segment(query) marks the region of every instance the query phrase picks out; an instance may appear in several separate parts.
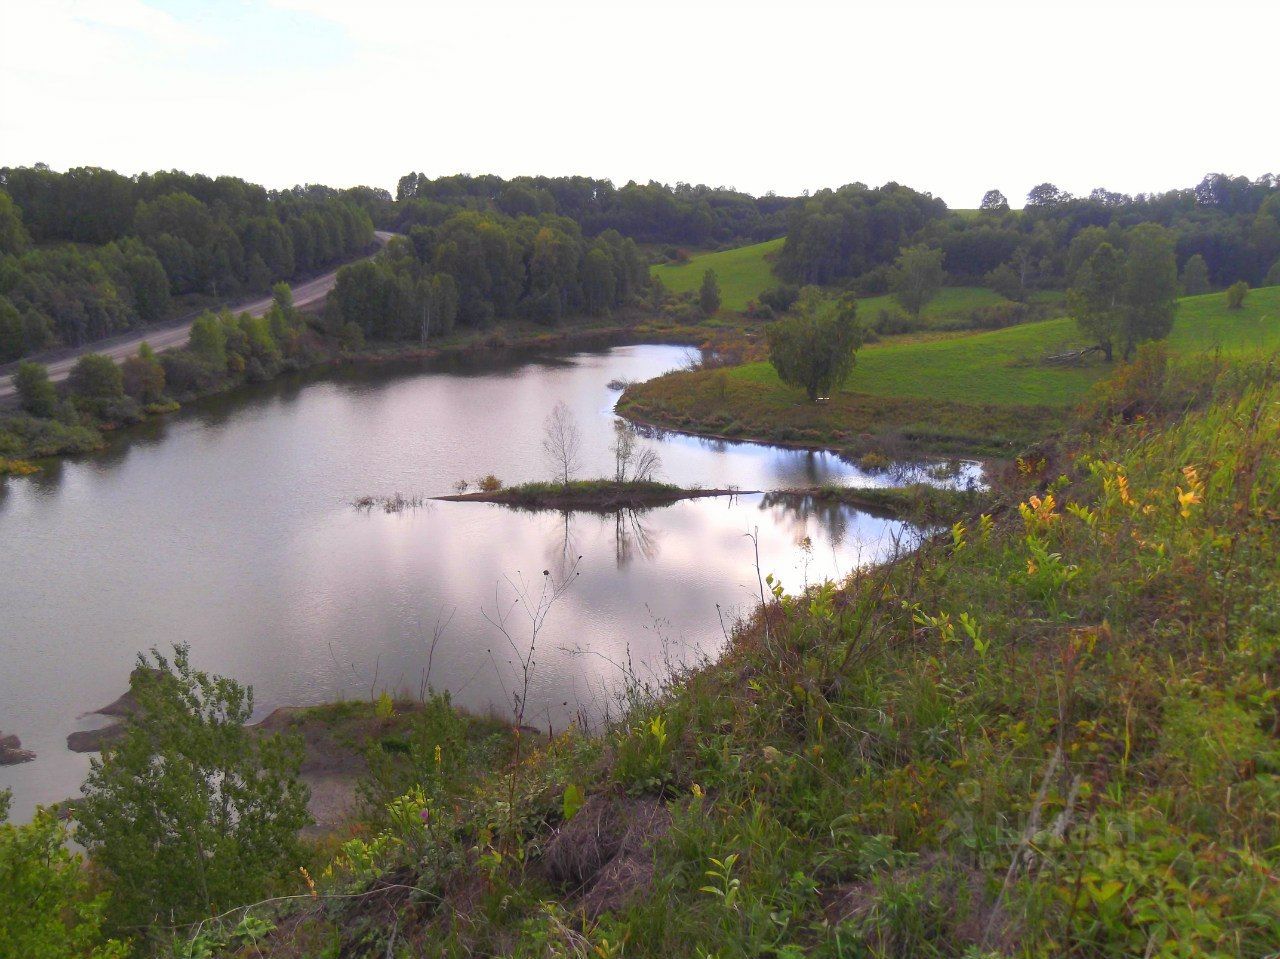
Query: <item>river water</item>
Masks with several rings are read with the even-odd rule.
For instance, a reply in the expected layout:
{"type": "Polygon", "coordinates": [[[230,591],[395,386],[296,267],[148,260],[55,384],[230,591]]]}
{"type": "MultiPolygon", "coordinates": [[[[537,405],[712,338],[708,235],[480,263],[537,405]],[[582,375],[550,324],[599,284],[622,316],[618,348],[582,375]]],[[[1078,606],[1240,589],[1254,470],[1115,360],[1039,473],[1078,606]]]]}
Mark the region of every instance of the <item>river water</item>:
{"type": "MultiPolygon", "coordinates": [[[[0,769],[0,787],[14,790],[14,817],[76,793],[89,759],[65,749],[67,733],[103,722],[86,714],[120,695],[139,651],[188,642],[195,666],[254,685],[258,717],[278,706],[366,696],[379,689],[416,693],[425,681],[474,711],[509,711],[516,676],[510,647],[490,621],[510,607],[517,587],[576,572],[572,586],[551,610],[540,636],[526,722],[559,728],[579,712],[596,718],[619,681],[617,665],[629,659],[638,674],[717,653],[724,642],[723,628],[759,600],[752,533],[758,537],[761,566],[792,590],[878,559],[908,530],[902,524],[849,508],[770,505],[762,495],[688,501],[637,515],[531,514],[480,503],[438,503],[396,514],[352,508],[358,495],[449,493],[458,481],[492,473],[508,484],[549,477],[541,446],[544,419],[558,401],[566,402],[583,434],[582,477],[610,474],[616,379],[647,379],[684,363],[684,349],[649,344],[539,359],[368,368],[287,380],[205,402],[117,439],[108,451],[0,485],[0,731],[18,734],[37,760],[0,769]]],[[[765,490],[830,483],[879,486],[905,477],[867,474],[832,454],[667,435],[643,438],[662,456],[661,478],[678,484],[765,490]]],[[[518,644],[529,638],[518,607],[510,621],[518,644]]],[[[964,464],[956,483],[976,476],[977,464],[964,464]]]]}

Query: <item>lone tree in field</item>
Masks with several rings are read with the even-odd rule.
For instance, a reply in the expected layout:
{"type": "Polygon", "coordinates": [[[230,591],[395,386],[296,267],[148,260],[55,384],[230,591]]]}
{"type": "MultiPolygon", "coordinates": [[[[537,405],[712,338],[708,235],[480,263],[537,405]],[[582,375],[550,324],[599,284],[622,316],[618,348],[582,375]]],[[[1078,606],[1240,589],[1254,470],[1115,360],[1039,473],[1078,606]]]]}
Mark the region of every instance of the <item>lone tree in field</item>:
{"type": "Polygon", "coordinates": [[[1184,266],[1182,276],[1182,290],[1184,295],[1189,296],[1199,295],[1209,292],[1211,288],[1207,265],[1202,255],[1196,254],[1188,259],[1184,266]]]}
{"type": "Polygon", "coordinates": [[[130,685],[139,707],[129,719],[123,740],[92,762],[82,801],[76,803],[77,839],[85,846],[94,865],[108,874],[112,891],[108,913],[116,928],[131,930],[160,923],[184,924],[212,915],[220,909],[261,898],[275,882],[292,873],[300,859],[297,832],[308,823],[308,788],[297,779],[302,759],[301,743],[278,735],[259,735],[245,728],[254,708],[252,690],[231,680],[192,670],[186,646],[177,646],[172,663],[153,650],[150,658],[140,657],[130,685]]]}
{"type": "Polygon", "coordinates": [[[581,448],[582,442],[581,433],[572,414],[564,402],[559,401],[545,420],[542,446],[545,456],[564,486],[568,486],[573,475],[580,467],[581,448]]]}
{"type": "Polygon", "coordinates": [[[943,252],[938,249],[931,249],[923,245],[903,249],[895,261],[890,277],[890,287],[899,303],[918,319],[924,306],[936,296],[944,281],[943,252]]]}
{"type": "Polygon", "coordinates": [[[1178,280],[1173,240],[1168,230],[1153,223],[1144,223],[1128,232],[1124,290],[1124,357],[1128,361],[1139,343],[1166,338],[1172,330],[1177,304],[1178,280]]]}
{"type": "Polygon", "coordinates": [[[1075,280],[1067,294],[1068,309],[1082,332],[1090,338],[1097,347],[1103,351],[1108,362],[1112,361],[1114,345],[1122,336],[1124,319],[1123,298],[1124,270],[1125,266],[1123,254],[1109,243],[1103,242],[1077,271],[1075,280]]]}
{"type": "Polygon", "coordinates": [[[1166,338],[1171,332],[1177,305],[1178,280],[1173,243],[1167,230],[1155,224],[1142,224],[1126,234],[1126,248],[1123,252],[1103,241],[1081,265],[1068,292],[1068,307],[1080,328],[1112,360],[1114,347],[1119,347],[1128,361],[1140,343],[1166,338]]]}
{"type": "Polygon", "coordinates": [[[993,189],[987,191],[984,195],[980,204],[980,210],[986,212],[1005,212],[1009,210],[1009,206],[1008,201],[1004,194],[998,189],[993,189]]]}
{"type": "Polygon", "coordinates": [[[703,276],[699,293],[699,304],[702,311],[708,317],[713,316],[721,307],[721,295],[717,275],[714,270],[708,269],[703,276]]]}
{"type": "Polygon", "coordinates": [[[1227,305],[1229,309],[1236,310],[1242,309],[1247,295],[1249,291],[1249,286],[1245,281],[1241,280],[1232,284],[1226,291],[1227,305]]]}
{"type": "Polygon", "coordinates": [[[811,403],[821,396],[827,396],[846,381],[855,364],[855,351],[861,342],[861,332],[856,319],[856,301],[848,294],[834,301],[824,301],[820,291],[811,287],[805,289],[795,307],[793,316],[772,324],[767,331],[771,363],[783,383],[804,390],[811,403]]]}

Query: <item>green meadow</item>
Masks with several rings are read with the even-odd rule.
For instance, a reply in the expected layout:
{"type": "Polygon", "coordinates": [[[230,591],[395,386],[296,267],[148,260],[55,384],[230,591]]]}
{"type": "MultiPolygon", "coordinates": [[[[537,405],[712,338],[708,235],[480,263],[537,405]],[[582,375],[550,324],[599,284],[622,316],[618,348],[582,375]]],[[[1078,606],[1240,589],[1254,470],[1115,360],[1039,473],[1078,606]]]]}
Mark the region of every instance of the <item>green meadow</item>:
{"type": "Polygon", "coordinates": [[[772,258],[782,248],[784,237],[752,245],[723,251],[696,255],[684,264],[664,264],[653,267],[651,273],[674,293],[697,292],[707,269],[715,270],[720,285],[723,309],[739,312],[745,309],[748,301],[767,289],[778,285],[780,281],[772,272],[772,258]]]}
{"type": "MultiPolygon", "coordinates": [[[[661,426],[732,437],[833,445],[853,450],[899,444],[935,451],[1004,455],[1052,433],[1095,384],[1113,374],[1116,366],[1091,358],[1077,365],[1048,365],[1044,358],[1086,346],[1072,319],[1063,317],[981,333],[915,336],[884,340],[861,349],[851,379],[826,402],[811,405],[800,391],[782,384],[769,362],[756,362],[725,370],[673,373],[630,388],[619,402],[623,414],[661,426]]],[[[1223,292],[1182,299],[1169,346],[1176,354],[1219,353],[1226,357],[1245,357],[1280,350],[1280,286],[1251,291],[1242,310],[1228,310],[1223,292]]]]}
{"type": "MultiPolygon", "coordinates": [[[[1093,383],[1111,373],[1106,363],[1088,362],[1078,366],[1045,365],[1043,357],[1084,346],[1073,319],[1065,317],[993,331],[939,339],[875,343],[862,349],[844,392],[900,397],[924,397],[962,403],[1067,406],[1080,400],[1093,383]]],[[[1251,291],[1241,310],[1228,310],[1223,292],[1182,299],[1169,342],[1171,349],[1184,353],[1219,351],[1236,356],[1280,350],[1280,286],[1251,291]]],[[[792,392],[782,385],[767,362],[748,364],[730,373],[733,377],[768,388],[792,392]]]]}

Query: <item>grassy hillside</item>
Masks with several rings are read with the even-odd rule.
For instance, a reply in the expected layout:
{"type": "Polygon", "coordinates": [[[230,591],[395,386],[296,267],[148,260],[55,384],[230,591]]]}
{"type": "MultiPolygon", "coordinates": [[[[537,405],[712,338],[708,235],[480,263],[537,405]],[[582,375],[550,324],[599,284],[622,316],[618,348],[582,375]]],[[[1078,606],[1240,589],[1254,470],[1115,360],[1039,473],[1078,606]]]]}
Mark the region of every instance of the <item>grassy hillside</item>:
{"type": "Polygon", "coordinates": [[[706,269],[716,271],[721,290],[723,308],[735,312],[745,309],[747,302],[765,290],[778,285],[780,281],[773,275],[770,256],[781,249],[784,237],[761,243],[724,251],[693,256],[687,263],[678,265],[666,264],[653,267],[652,274],[661,279],[669,290],[678,293],[698,290],[706,269]]]}
{"type": "MultiPolygon", "coordinates": [[[[1008,302],[1005,298],[993,291],[982,287],[944,287],[921,311],[922,320],[933,320],[966,315],[977,309],[1008,302]]],[[[898,304],[891,293],[877,296],[861,298],[858,302],[858,315],[868,322],[882,310],[902,312],[902,307],[898,304]]]]}
{"type": "MultiPolygon", "coordinates": [[[[689,674],[664,693],[634,684],[627,711],[600,739],[568,733],[438,801],[432,788],[412,794],[387,819],[367,824],[324,876],[319,895],[345,897],[321,907],[304,897],[255,948],[254,955],[407,955],[820,957],[1085,957],[1266,955],[1280,937],[1280,696],[1274,673],[1280,652],[1275,512],[1280,484],[1280,385],[1262,363],[1220,379],[1205,363],[1168,371],[1156,366],[1106,389],[1104,408],[1142,411],[1131,425],[1100,418],[1084,425],[1092,440],[1047,454],[1042,470],[1018,474],[985,514],[967,516],[916,554],[797,596],[782,592],[737,630],[721,662],[689,674]]],[[[427,750],[421,775],[431,785],[442,761],[427,750]]],[[[423,742],[443,741],[447,768],[453,745],[425,728],[423,742]]]]}
{"type": "MultiPolygon", "coordinates": [[[[1083,345],[1073,320],[1062,318],[989,332],[941,338],[882,342],[862,348],[849,383],[825,404],[807,404],[801,392],[781,384],[769,362],[757,362],[725,371],[672,374],[629,389],[619,408],[627,414],[662,425],[729,435],[851,444],[867,433],[877,442],[903,439],[912,444],[991,452],[1032,441],[1052,426],[1062,410],[1080,402],[1112,368],[1097,361],[1078,366],[1046,366],[1043,357],[1083,345]]],[[[1229,311],[1222,293],[1182,299],[1169,346],[1173,352],[1187,355],[1217,351],[1226,356],[1260,355],[1280,350],[1280,286],[1251,291],[1243,310],[1229,311]]]]}

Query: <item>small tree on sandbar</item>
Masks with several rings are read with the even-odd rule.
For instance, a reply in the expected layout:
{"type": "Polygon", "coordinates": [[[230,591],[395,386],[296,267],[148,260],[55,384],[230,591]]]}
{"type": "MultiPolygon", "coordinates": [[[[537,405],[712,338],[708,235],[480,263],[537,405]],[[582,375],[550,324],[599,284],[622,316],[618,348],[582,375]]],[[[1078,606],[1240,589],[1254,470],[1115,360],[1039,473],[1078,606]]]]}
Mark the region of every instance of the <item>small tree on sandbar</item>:
{"type": "Polygon", "coordinates": [[[580,468],[581,448],[582,442],[581,433],[571,412],[563,401],[559,401],[545,420],[542,446],[545,456],[563,485],[567,487],[574,473],[580,468]]]}

